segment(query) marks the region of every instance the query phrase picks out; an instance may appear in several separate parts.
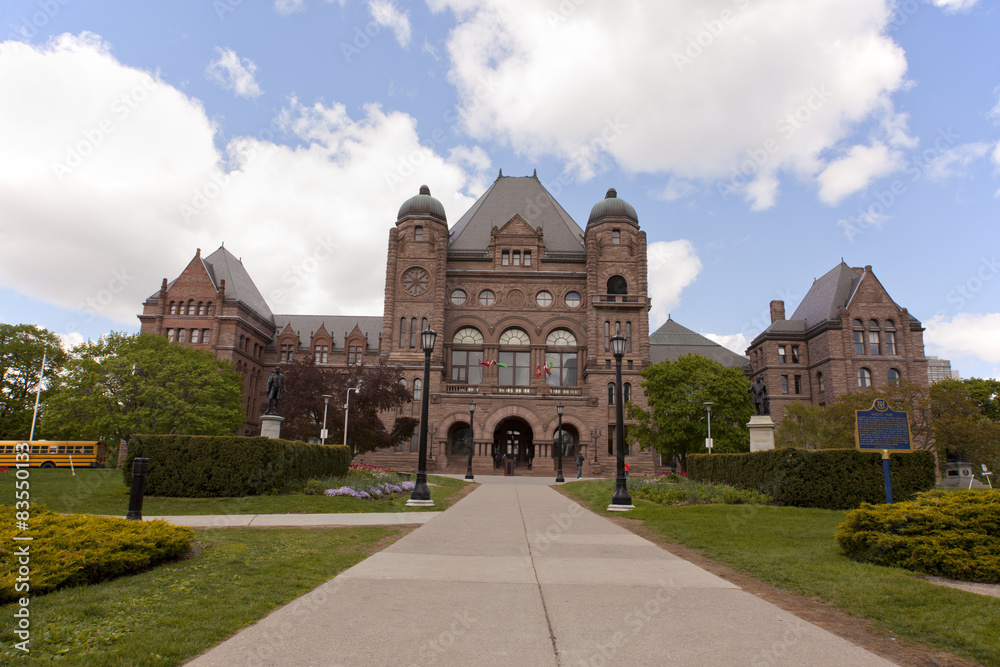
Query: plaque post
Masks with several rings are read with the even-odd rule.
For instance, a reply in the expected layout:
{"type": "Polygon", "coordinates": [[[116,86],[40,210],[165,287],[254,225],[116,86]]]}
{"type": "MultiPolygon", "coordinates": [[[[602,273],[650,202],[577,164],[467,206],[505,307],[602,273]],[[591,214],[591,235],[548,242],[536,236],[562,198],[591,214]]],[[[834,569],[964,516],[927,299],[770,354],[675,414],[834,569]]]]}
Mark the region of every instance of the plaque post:
{"type": "Polygon", "coordinates": [[[889,451],[884,449],[882,451],[882,459],[884,478],[884,482],[887,504],[892,504],[892,498],[889,451]]]}

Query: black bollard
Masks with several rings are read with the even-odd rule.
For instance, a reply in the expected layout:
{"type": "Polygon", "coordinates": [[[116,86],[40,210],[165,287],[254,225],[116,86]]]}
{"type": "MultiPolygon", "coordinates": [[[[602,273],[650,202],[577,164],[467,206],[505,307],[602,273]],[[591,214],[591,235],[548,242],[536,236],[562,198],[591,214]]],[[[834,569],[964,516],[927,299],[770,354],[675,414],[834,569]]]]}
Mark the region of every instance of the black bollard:
{"type": "Polygon", "coordinates": [[[129,508],[126,518],[128,520],[142,520],[142,509],[144,492],[149,466],[149,459],[138,457],[133,460],[132,477],[132,484],[130,494],[129,508]]]}

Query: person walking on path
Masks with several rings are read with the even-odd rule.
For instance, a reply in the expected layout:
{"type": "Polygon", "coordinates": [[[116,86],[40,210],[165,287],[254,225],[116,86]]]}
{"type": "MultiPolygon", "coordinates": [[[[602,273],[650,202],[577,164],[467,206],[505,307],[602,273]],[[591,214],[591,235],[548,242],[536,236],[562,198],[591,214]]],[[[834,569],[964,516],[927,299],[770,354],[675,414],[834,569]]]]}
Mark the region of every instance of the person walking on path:
{"type": "Polygon", "coordinates": [[[582,468],[584,460],[582,455],[579,451],[576,456],[575,460],[578,470],[578,474],[577,479],[582,479],[582,468]]]}

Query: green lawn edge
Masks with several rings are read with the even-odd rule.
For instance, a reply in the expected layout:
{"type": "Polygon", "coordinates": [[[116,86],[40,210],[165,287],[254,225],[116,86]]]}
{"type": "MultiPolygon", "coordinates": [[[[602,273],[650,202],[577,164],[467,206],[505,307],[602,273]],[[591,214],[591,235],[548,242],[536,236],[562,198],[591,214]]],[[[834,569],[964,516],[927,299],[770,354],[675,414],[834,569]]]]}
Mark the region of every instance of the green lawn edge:
{"type": "Polygon", "coordinates": [[[755,505],[704,505],[669,507],[634,499],[635,509],[625,513],[607,512],[615,486],[613,480],[571,482],[561,488],[598,514],[641,520],[646,528],[771,585],[813,598],[858,618],[869,620],[877,631],[930,646],[989,665],[1000,666],[1000,600],[929,583],[918,574],[900,569],[855,562],[843,556],[833,536],[844,515],[844,511],[755,505]]]}
{"type": "MultiPolygon", "coordinates": [[[[300,494],[249,496],[237,498],[172,498],[148,496],[144,498],[142,512],[144,516],[321,513],[347,513],[440,511],[450,506],[456,496],[471,483],[463,480],[430,475],[427,481],[434,507],[407,507],[408,492],[391,499],[364,500],[345,496],[304,495],[300,494]]],[[[45,506],[49,510],[61,513],[80,513],[125,517],[128,511],[129,489],[122,483],[120,471],[103,469],[79,469],[74,477],[68,469],[31,469],[29,480],[32,501],[45,506]]],[[[0,504],[13,504],[15,497],[15,477],[12,471],[0,474],[0,504]]]]}
{"type": "MultiPolygon", "coordinates": [[[[213,529],[196,531],[197,555],[159,566],[146,572],[93,585],[65,589],[31,599],[29,654],[16,649],[17,638],[10,623],[0,624],[0,663],[29,665],[58,663],[98,667],[128,665],[139,667],[166,667],[183,663],[347,569],[403,534],[399,529],[382,527],[310,529],[213,529]]],[[[16,602],[0,609],[5,618],[13,618],[16,602]]]]}

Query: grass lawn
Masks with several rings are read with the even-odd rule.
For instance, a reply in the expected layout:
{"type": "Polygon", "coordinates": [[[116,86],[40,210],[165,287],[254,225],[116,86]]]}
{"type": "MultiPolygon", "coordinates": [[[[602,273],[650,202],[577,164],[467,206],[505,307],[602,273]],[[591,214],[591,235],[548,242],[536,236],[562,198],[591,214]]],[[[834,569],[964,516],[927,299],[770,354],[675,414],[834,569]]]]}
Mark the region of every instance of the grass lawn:
{"type": "MultiPolygon", "coordinates": [[[[0,625],[0,663],[29,665],[55,662],[96,667],[108,665],[157,666],[176,665],[197,655],[270,612],[324,582],[400,536],[400,530],[377,527],[300,530],[224,529],[196,530],[196,544],[205,549],[193,557],[155,568],[147,572],[94,585],[66,589],[31,599],[31,629],[30,654],[26,655],[12,647],[17,640],[8,621],[0,625]]],[[[0,611],[6,619],[11,620],[15,605],[8,605],[0,611]]]]}
{"type": "MultiPolygon", "coordinates": [[[[772,585],[811,597],[858,617],[870,619],[882,632],[922,643],[990,665],[1000,665],[1000,600],[931,584],[905,570],[858,563],[843,557],[833,536],[845,513],[831,510],[747,505],[703,505],[666,507],[642,500],[633,500],[637,508],[624,516],[643,521],[647,527],[675,542],[697,549],[707,556],[772,585]]],[[[571,482],[564,487],[597,513],[605,515],[613,492],[614,481],[571,482]]]]}
{"type": "MultiPolygon", "coordinates": [[[[435,506],[430,508],[411,508],[405,506],[409,493],[390,500],[363,500],[345,496],[332,497],[298,494],[251,496],[239,498],[188,498],[144,497],[143,516],[176,515],[378,512],[439,511],[447,508],[453,496],[469,484],[465,481],[446,477],[428,476],[428,483],[435,506]]],[[[130,489],[123,484],[121,471],[102,469],[79,469],[74,477],[68,469],[43,469],[31,468],[29,481],[32,500],[55,512],[126,516],[130,489]]],[[[0,473],[0,504],[13,504],[15,499],[14,472],[0,473]]]]}

